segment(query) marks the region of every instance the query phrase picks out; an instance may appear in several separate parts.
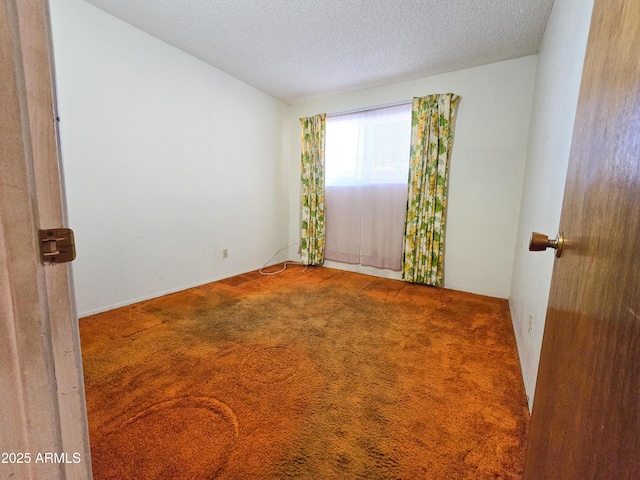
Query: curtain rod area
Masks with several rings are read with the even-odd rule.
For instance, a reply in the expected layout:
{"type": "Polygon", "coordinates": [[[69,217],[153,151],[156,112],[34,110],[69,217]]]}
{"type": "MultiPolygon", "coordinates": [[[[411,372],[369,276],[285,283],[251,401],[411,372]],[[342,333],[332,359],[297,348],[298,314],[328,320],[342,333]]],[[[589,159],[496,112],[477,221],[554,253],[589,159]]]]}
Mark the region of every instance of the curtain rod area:
{"type": "Polygon", "coordinates": [[[333,113],[327,113],[327,117],[334,117],[369,111],[385,108],[403,105],[412,105],[412,99],[403,101],[375,106],[355,109],[333,113]]]}

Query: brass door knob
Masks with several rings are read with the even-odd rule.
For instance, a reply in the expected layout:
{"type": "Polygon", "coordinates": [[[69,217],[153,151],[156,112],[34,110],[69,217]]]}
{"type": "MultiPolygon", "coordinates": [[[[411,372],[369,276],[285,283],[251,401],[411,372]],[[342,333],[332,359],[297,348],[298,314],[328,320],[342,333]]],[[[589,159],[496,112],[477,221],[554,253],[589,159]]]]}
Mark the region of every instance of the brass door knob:
{"type": "Polygon", "coordinates": [[[552,248],[556,250],[555,256],[559,258],[561,255],[564,244],[564,236],[562,232],[558,233],[558,234],[555,240],[550,240],[547,235],[541,234],[542,233],[533,232],[530,239],[529,248],[530,251],[543,251],[548,248],[552,248]]]}

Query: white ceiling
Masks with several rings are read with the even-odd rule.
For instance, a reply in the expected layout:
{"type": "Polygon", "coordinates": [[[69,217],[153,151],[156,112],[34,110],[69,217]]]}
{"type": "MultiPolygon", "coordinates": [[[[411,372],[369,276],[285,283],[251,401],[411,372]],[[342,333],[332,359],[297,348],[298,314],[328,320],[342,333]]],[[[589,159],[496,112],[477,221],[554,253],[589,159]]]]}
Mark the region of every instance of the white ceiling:
{"type": "Polygon", "coordinates": [[[390,84],[534,54],[538,51],[554,0],[86,0],[91,4],[288,104],[294,104],[308,99],[390,84]]]}

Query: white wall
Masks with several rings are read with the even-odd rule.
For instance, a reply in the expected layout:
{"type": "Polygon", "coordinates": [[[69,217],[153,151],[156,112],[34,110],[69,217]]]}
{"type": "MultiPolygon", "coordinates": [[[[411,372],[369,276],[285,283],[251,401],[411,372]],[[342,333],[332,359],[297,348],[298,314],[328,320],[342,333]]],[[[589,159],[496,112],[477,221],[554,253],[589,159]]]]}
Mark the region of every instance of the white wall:
{"type": "MultiPolygon", "coordinates": [[[[532,97],[537,57],[531,56],[403,83],[309,102],[293,106],[290,115],[291,164],[290,168],[289,233],[290,242],[299,241],[300,118],[320,113],[335,113],[410,100],[414,96],[452,92],[462,96],[456,121],[454,142],[451,159],[445,259],[445,287],[503,298],[509,297],[513,257],[515,247],[532,97]]],[[[289,250],[291,258],[297,258],[297,246],[289,250]]]]}
{"type": "Polygon", "coordinates": [[[62,150],[70,223],[76,234],[77,258],[73,265],[79,315],[86,315],[258,268],[278,249],[287,245],[288,157],[282,150],[288,147],[288,106],[79,0],[51,0],[54,47],[56,62],[62,150]],[[222,260],[221,249],[228,248],[229,258],[222,260]]]}
{"type": "Polygon", "coordinates": [[[553,252],[528,252],[528,241],[533,230],[555,237],[559,224],[572,135],[589,26],[592,12],[593,0],[556,0],[548,24],[541,49],[539,53],[521,209],[511,289],[510,306],[530,409],[532,407],[554,258],[553,252]],[[532,330],[528,331],[530,314],[533,318],[532,330]]]}

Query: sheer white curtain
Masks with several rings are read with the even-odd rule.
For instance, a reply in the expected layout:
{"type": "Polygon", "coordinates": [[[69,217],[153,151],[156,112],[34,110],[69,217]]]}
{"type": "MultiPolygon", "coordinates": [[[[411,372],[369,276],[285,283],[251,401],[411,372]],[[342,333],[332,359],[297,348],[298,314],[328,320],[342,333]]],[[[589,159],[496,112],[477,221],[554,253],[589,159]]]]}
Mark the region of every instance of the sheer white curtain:
{"type": "Polygon", "coordinates": [[[407,104],[327,117],[326,122],[325,166],[326,194],[326,259],[347,263],[358,264],[399,271],[401,267],[404,225],[406,213],[407,190],[411,139],[411,104],[407,104]]]}

